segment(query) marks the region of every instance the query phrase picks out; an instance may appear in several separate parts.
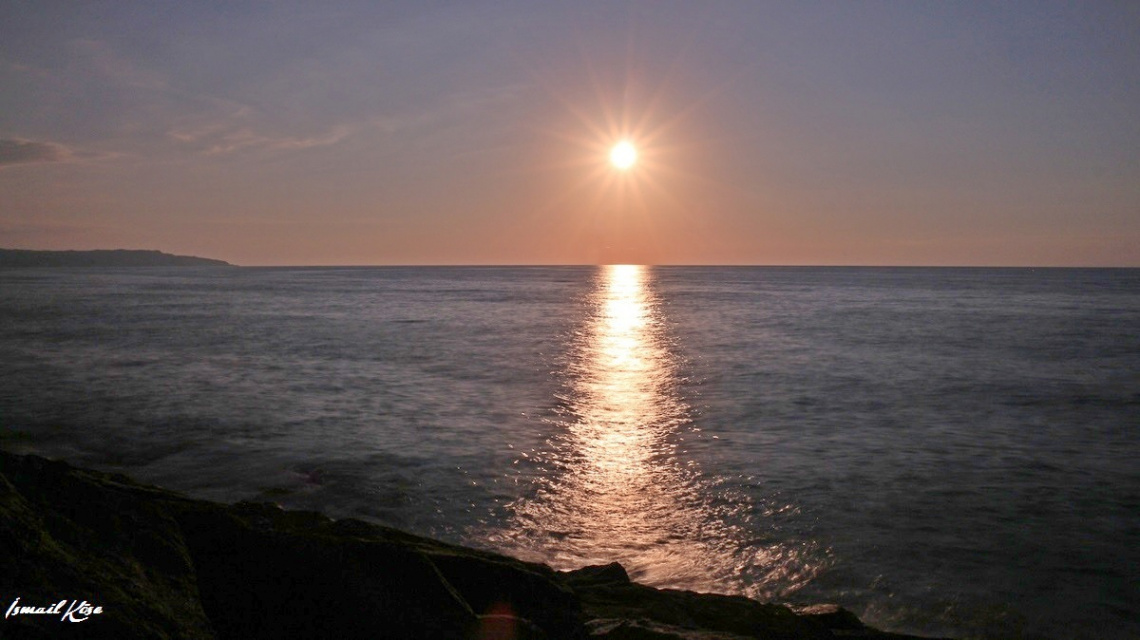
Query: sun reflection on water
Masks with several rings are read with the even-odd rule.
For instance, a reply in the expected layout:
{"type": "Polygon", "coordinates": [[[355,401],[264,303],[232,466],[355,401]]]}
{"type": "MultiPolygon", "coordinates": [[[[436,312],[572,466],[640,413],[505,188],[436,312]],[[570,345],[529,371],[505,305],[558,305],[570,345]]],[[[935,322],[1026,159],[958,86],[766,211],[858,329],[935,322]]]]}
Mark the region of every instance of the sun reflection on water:
{"type": "Polygon", "coordinates": [[[748,524],[755,510],[745,496],[724,490],[703,476],[696,461],[684,455],[685,438],[697,438],[689,407],[678,394],[681,377],[651,284],[651,273],[646,267],[623,265],[602,268],[598,275],[585,328],[575,336],[565,373],[566,391],[561,400],[548,450],[537,455],[534,491],[510,504],[511,527],[491,536],[492,542],[506,551],[562,569],[619,561],[635,580],[657,586],[743,594],[765,598],[790,593],[809,580],[815,572],[798,551],[758,541],[748,524]]]}

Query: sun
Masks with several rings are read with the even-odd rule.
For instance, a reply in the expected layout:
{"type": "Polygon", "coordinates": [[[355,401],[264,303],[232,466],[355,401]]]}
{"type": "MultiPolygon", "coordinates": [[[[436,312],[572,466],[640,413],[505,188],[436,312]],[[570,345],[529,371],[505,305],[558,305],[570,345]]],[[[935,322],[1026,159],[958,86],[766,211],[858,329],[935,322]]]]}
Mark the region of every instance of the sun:
{"type": "Polygon", "coordinates": [[[623,171],[630,169],[636,162],[638,154],[636,149],[629,141],[623,140],[615,145],[611,150],[609,156],[611,164],[616,168],[623,171]]]}

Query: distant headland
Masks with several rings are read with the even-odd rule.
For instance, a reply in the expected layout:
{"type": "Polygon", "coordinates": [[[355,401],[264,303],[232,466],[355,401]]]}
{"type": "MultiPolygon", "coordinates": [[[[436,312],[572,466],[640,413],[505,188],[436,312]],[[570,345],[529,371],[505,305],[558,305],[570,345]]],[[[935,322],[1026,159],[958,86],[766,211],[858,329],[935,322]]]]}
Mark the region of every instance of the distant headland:
{"type": "Polygon", "coordinates": [[[156,250],[122,250],[54,251],[34,250],[0,249],[0,268],[7,267],[150,267],[173,266],[234,266],[224,261],[198,257],[167,254],[156,250]]]}

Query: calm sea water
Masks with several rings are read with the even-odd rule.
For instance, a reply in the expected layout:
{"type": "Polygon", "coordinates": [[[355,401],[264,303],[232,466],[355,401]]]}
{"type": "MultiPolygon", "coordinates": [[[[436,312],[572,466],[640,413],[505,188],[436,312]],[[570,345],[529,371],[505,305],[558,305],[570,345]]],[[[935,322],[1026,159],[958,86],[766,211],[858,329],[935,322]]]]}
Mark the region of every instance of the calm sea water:
{"type": "Polygon", "coordinates": [[[366,519],[567,568],[618,559],[642,582],[796,603],[839,602],[883,629],[967,637],[1140,638],[1140,270],[567,267],[563,268],[475,268],[0,270],[0,446],[123,472],[208,499],[268,501],[366,519]]]}

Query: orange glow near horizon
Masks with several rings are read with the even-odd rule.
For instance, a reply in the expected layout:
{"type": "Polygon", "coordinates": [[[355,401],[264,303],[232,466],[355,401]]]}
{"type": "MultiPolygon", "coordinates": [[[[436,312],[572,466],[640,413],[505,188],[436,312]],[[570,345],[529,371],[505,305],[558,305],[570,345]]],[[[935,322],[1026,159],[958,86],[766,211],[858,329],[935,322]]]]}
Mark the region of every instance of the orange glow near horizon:
{"type": "MultiPolygon", "coordinates": [[[[977,58],[922,44],[951,28],[969,30],[978,17],[967,11],[903,19],[892,3],[850,16],[863,28],[898,27],[905,71],[873,62],[887,53],[871,41],[834,39],[834,18],[795,3],[778,12],[756,10],[750,3],[677,3],[668,10],[642,3],[522,3],[508,14],[479,3],[449,3],[446,8],[391,11],[387,3],[354,3],[343,20],[316,23],[295,3],[271,3],[273,18],[242,10],[220,22],[185,2],[187,11],[155,18],[191,43],[152,57],[126,37],[137,27],[129,11],[89,12],[72,16],[92,38],[73,42],[68,29],[43,30],[44,47],[11,42],[10,64],[0,64],[12,101],[0,139],[0,245],[25,250],[147,249],[219,259],[245,266],[668,264],[672,265],[1140,267],[1140,185],[1134,160],[1140,134],[1119,124],[1134,104],[1116,90],[1139,67],[1131,49],[1102,45],[1103,34],[1127,32],[1127,11],[1091,9],[1107,3],[1071,3],[1072,20],[1053,20],[1049,11],[1011,22],[996,14],[977,58]],[[995,81],[1008,44],[1056,90],[1053,100],[1030,100],[1023,84],[995,81]],[[1031,34],[1088,24],[1099,27],[1072,30],[1067,64],[1037,64],[1031,34]],[[270,33],[278,27],[297,37],[306,59],[282,54],[270,33]],[[378,37],[355,26],[398,20],[407,38],[378,37]],[[85,100],[90,83],[96,83],[107,99],[85,100]],[[240,74],[217,61],[244,60],[240,74]]],[[[32,2],[15,20],[53,24],[52,11],[32,2]]]]}
{"type": "Polygon", "coordinates": [[[707,243],[708,231],[719,224],[721,213],[708,210],[710,164],[704,161],[715,139],[710,120],[698,117],[712,96],[693,83],[680,60],[663,60],[652,65],[602,64],[583,53],[582,63],[571,69],[532,69],[532,78],[558,107],[536,129],[543,138],[542,151],[528,176],[537,186],[527,223],[550,232],[539,241],[546,253],[575,256],[570,262],[592,264],[687,262],[707,243]]]}

